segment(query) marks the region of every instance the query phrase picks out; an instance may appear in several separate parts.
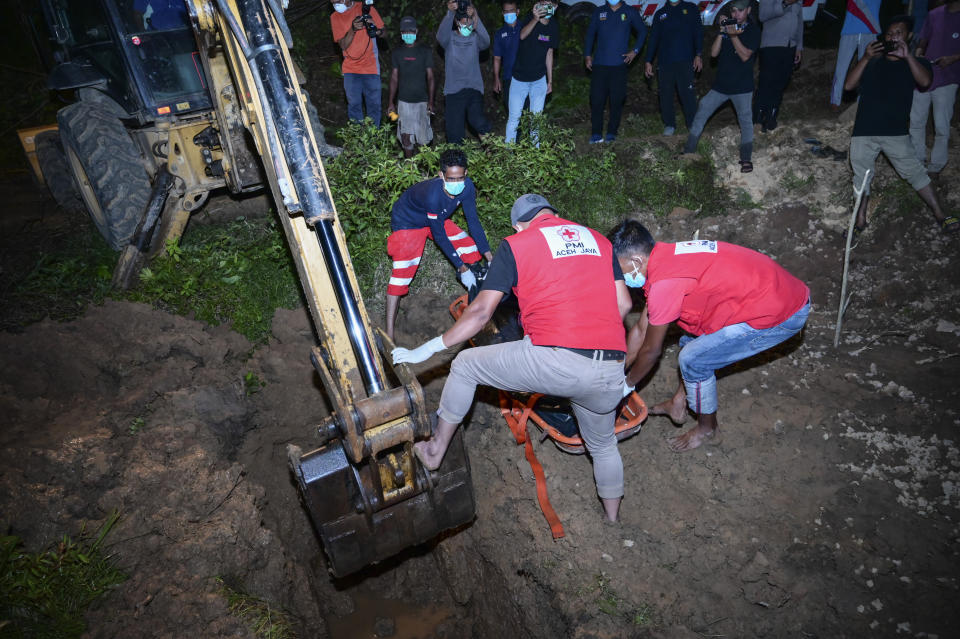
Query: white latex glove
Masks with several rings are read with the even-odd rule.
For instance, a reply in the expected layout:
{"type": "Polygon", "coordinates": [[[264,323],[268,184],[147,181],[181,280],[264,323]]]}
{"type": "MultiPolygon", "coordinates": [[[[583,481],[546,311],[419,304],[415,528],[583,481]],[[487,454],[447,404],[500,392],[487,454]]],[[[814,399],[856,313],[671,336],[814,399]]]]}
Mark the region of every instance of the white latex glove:
{"type": "Polygon", "coordinates": [[[414,349],[410,349],[399,347],[392,350],[393,364],[406,363],[420,363],[430,358],[433,354],[438,353],[446,349],[441,336],[437,337],[429,341],[414,349]]]}
{"type": "Polygon", "coordinates": [[[628,396],[635,390],[634,386],[629,385],[626,380],[624,380],[623,397],[627,397],[628,396]]]}
{"type": "Polygon", "coordinates": [[[476,276],[474,274],[472,270],[468,268],[467,270],[459,274],[459,278],[461,282],[468,291],[477,284],[476,276]]]}

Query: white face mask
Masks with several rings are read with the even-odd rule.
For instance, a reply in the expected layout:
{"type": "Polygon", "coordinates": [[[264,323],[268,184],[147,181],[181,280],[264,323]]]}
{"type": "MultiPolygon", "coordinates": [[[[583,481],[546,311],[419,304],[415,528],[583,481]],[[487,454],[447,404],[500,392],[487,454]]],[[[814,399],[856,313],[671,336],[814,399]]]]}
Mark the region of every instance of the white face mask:
{"type": "Polygon", "coordinates": [[[338,13],[344,13],[347,9],[347,8],[346,4],[342,3],[337,3],[333,4],[333,6],[334,10],[338,13]]]}

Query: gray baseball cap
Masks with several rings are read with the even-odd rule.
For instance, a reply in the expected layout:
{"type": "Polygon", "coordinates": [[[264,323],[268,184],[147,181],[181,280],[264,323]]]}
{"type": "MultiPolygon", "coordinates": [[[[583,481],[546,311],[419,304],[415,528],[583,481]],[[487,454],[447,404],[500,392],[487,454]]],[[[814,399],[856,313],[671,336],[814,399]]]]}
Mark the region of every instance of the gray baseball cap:
{"type": "Polygon", "coordinates": [[[417,31],[417,23],[415,18],[411,16],[406,16],[401,19],[400,24],[400,32],[408,32],[417,31]]]}
{"type": "Polygon", "coordinates": [[[526,194],[519,197],[512,206],[511,213],[511,226],[515,226],[517,222],[525,222],[529,221],[542,209],[546,208],[556,213],[556,210],[543,196],[535,194],[526,194]]]}

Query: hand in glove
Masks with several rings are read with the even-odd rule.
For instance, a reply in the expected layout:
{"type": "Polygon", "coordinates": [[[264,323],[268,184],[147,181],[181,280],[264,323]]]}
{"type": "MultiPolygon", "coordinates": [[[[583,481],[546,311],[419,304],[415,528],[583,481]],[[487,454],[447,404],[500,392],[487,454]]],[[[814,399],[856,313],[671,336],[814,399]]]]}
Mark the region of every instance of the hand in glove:
{"type": "Polygon", "coordinates": [[[446,349],[441,336],[437,337],[429,341],[414,349],[410,349],[399,347],[392,350],[393,364],[406,363],[420,363],[430,358],[433,354],[438,353],[446,349]]]}
{"type": "Polygon", "coordinates": [[[473,287],[477,285],[476,277],[472,270],[469,268],[465,271],[459,273],[459,278],[461,282],[468,291],[473,287]]]}

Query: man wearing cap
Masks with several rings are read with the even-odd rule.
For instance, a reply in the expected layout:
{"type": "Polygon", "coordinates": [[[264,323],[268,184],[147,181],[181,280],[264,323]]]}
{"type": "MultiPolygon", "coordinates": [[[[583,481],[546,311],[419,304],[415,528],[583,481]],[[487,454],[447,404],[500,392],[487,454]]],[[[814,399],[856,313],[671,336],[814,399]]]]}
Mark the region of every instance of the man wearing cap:
{"type": "Polygon", "coordinates": [[[646,37],[646,26],[639,12],[621,0],[606,0],[605,4],[596,8],[593,13],[586,34],[583,53],[585,66],[591,73],[590,98],[591,114],[591,132],[590,143],[612,142],[616,139],[622,111],[626,96],[627,69],[642,48],[646,37]],[[610,111],[606,137],[602,136],[603,116],[609,99],[610,111]],[[637,34],[632,48],[629,44],[631,30],[637,34]]]}
{"type": "Polygon", "coordinates": [[[462,350],[452,362],[439,404],[437,426],[431,439],[415,444],[415,453],[428,470],[438,468],[454,433],[471,407],[477,385],[487,385],[513,392],[539,393],[570,399],[583,441],[592,458],[597,489],[607,521],[616,521],[623,492],[623,468],[614,431],[615,411],[624,393],[624,362],[626,346],[622,321],[632,303],[609,241],[598,232],[557,216],[555,209],[540,195],[528,194],[520,197],[511,208],[511,224],[517,233],[503,239],[478,295],[449,330],[415,349],[398,348],[393,351],[394,363],[417,363],[473,337],[484,327],[505,295],[516,295],[525,334],[523,340],[462,350]]]}
{"type": "Polygon", "coordinates": [[[754,87],[753,67],[761,37],[760,30],[749,18],[751,0],[733,0],[728,4],[734,23],[721,26],[711,47],[711,57],[718,58],[717,72],[713,87],[700,101],[683,150],[684,155],[694,153],[706,123],[716,110],[729,100],[734,105],[741,133],[739,152],[741,172],[748,173],[753,170],[752,159],[753,126],[752,117],[752,98],[754,87]]]}
{"type": "Polygon", "coordinates": [[[417,36],[417,22],[411,15],[401,18],[400,27],[401,37],[405,46],[392,50],[392,69],[389,91],[388,113],[398,113],[399,118],[397,134],[406,158],[412,157],[416,145],[428,144],[434,138],[429,115],[433,112],[435,88],[432,51],[426,47],[416,44],[417,36]]]}

